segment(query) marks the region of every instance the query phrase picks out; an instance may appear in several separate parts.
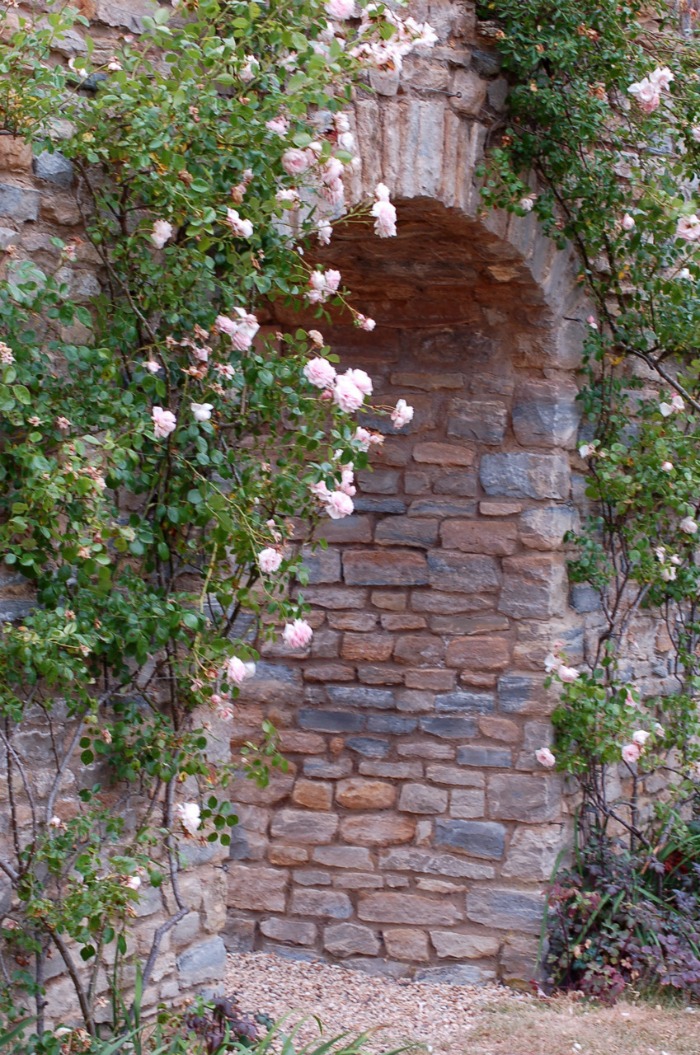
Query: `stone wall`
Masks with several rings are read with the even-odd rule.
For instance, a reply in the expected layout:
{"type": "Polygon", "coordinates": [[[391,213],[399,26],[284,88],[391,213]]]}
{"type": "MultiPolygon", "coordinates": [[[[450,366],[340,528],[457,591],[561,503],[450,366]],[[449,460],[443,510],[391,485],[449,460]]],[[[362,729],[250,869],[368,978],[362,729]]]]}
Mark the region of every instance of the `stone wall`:
{"type": "Polygon", "coordinates": [[[513,981],[533,977],[542,915],[542,887],[568,834],[560,778],[537,767],[533,752],[552,739],[542,663],[555,638],[564,641],[572,662],[582,657],[582,618],[569,604],[562,536],[577,523],[576,500],[582,493],[576,445],[579,420],[575,375],[586,314],[569,256],[542,238],[533,219],[482,213],[475,172],[507,90],[469,4],[425,3],[412,6],[441,33],[436,50],[407,64],[400,78],[374,78],[375,95],[356,99],[355,122],[362,161],[352,192],[357,201],[371,194],[378,179],[388,184],[398,205],[399,237],[381,242],[357,227],[336,233],[323,261],[339,267],[361,310],[378,320],[372,335],[335,326],[325,334],[345,365],[368,370],[380,404],[404,398],[417,409],[412,425],[398,434],[379,418],[368,423],[387,432],[372,472],[360,472],[355,517],[323,526],[330,549],[309,554],[310,585],[301,591],[312,606],[313,643],[302,659],[269,647],[238,713],[244,739],[266,713],[277,725],[292,768],[262,792],[242,784],[236,791],[241,820],[230,864],[227,940],[232,948],[267,948],[295,957],[337,958],[366,970],[425,979],[477,982],[497,977],[513,981]]]}

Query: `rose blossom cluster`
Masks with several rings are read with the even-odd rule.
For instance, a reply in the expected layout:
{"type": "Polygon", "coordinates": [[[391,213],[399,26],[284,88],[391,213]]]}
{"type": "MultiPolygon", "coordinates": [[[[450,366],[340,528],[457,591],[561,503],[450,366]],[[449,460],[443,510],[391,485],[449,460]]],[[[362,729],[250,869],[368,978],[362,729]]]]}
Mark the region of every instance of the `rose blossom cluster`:
{"type": "Polygon", "coordinates": [[[361,22],[358,32],[358,43],[351,48],[350,54],[364,61],[369,65],[381,70],[400,70],[404,58],[417,47],[432,47],[438,40],[436,33],[428,23],[418,23],[412,16],[402,19],[393,11],[381,4],[369,3],[362,11],[361,22]],[[394,32],[387,38],[382,31],[382,26],[387,23],[393,27],[394,32]]]}
{"type": "Polygon", "coordinates": [[[655,111],[660,105],[662,91],[667,90],[674,79],[674,75],[668,67],[661,67],[656,69],[640,81],[632,84],[628,89],[629,94],[633,95],[643,113],[649,114],[655,111]]]}
{"type": "Polygon", "coordinates": [[[555,675],[562,683],[574,683],[579,677],[579,673],[576,668],[567,666],[559,654],[555,652],[551,652],[545,657],[544,668],[547,673],[555,675]]]}

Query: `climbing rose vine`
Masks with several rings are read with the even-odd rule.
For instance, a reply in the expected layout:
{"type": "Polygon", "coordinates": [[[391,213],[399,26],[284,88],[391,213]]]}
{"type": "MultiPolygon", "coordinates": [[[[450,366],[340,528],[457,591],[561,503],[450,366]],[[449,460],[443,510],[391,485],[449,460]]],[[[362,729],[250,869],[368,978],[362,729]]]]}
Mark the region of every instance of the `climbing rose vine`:
{"type": "Polygon", "coordinates": [[[693,5],[603,2],[492,0],[479,6],[511,81],[509,117],[484,171],[484,199],[521,216],[533,211],[552,238],[577,250],[581,284],[594,310],[582,309],[578,317],[584,335],[583,441],[578,450],[590,513],[572,542],[571,579],[587,588],[589,617],[584,646],[574,640],[556,643],[544,664],[561,699],[553,714],[556,742],[537,751],[538,764],[576,776],[580,793],[576,869],[554,887],[551,901],[553,978],[597,995],[617,995],[626,982],[661,984],[700,993],[698,870],[700,797],[698,701],[700,692],[700,570],[696,539],[700,509],[700,376],[698,359],[700,243],[696,180],[700,149],[699,50],[693,5]]]}
{"type": "MultiPolygon", "coordinates": [[[[211,739],[231,737],[240,687],[256,675],[258,636],[272,636],[289,649],[309,649],[314,634],[305,614],[301,545],[320,517],[343,518],[353,513],[354,475],[384,435],[362,423],[372,399],[372,379],[360,368],[341,371],[323,333],[331,306],[369,332],[376,323],[355,310],[339,271],[314,264],[314,247],[328,244],[345,211],[345,174],[358,164],[347,108],[353,84],[368,66],[397,69],[410,50],[434,43],[433,30],[380,3],[186,0],[172,12],[158,8],[103,66],[95,66],[86,18],[65,11],[34,21],[6,10],[0,38],[0,111],[3,131],[70,159],[85,227],[79,239],[52,242],[49,267],[11,259],[0,292],[0,407],[2,418],[0,551],[7,571],[32,585],[37,604],[0,638],[0,747],[10,787],[9,839],[0,856],[0,868],[11,889],[11,907],[1,923],[5,1014],[21,1018],[33,998],[37,1037],[44,1032],[43,982],[48,954],[60,957],[73,983],[88,1033],[95,1033],[96,983],[107,959],[115,1017],[120,1006],[120,967],[130,958],[129,923],[147,886],[165,888],[173,914],[156,932],[140,978],[148,986],[164,934],[190,911],[179,881],[183,846],[209,841],[227,844],[235,817],[224,793],[234,766],[210,758],[211,739]],[[39,788],[26,735],[38,723],[51,739],[55,768],[39,788]],[[58,37],[78,30],[89,42],[67,65],[50,60],[58,37]],[[274,320],[279,303],[299,311],[300,326],[289,333],[274,320]],[[73,293],[86,269],[98,274],[101,288],[87,299],[73,293]],[[314,313],[318,329],[301,324],[314,313]]],[[[389,189],[381,183],[366,208],[367,237],[394,237],[397,220],[389,189]]],[[[262,781],[278,758],[274,729],[266,723],[259,742],[245,748],[247,772],[262,781]]],[[[385,410],[386,432],[406,426],[413,412],[404,401],[385,410]]]]}

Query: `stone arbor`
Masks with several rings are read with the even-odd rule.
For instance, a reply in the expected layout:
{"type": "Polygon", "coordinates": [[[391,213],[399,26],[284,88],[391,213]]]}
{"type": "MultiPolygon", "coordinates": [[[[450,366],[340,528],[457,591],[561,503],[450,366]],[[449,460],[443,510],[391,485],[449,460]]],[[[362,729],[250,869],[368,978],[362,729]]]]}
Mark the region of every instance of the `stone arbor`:
{"type": "Polygon", "coordinates": [[[369,422],[387,433],[373,472],[360,473],[355,517],[325,526],[331,546],[308,557],[314,641],[302,659],[270,648],[238,713],[251,737],[263,711],[274,718],[293,766],[262,792],[243,782],[236,790],[240,819],[230,864],[228,940],[231,947],[273,948],[289,955],[340,957],[365,969],[439,980],[527,979],[533,974],[542,909],[541,888],[566,837],[560,779],[538,767],[533,752],[551,738],[541,664],[554,639],[562,639],[573,659],[582,646],[578,617],[568,603],[562,536],[576,524],[576,479],[569,466],[579,424],[575,378],[586,311],[575,279],[572,258],[541,236],[535,220],[483,212],[475,172],[505,97],[505,82],[478,32],[470,4],[433,3],[414,6],[441,34],[438,47],[406,68],[401,82],[376,80],[377,95],[357,99],[354,119],[363,163],[351,192],[356,201],[368,198],[381,179],[398,205],[399,235],[378,241],[366,227],[351,224],[337,232],[324,260],[341,270],[359,309],[379,321],[373,334],[339,326],[325,334],[344,364],[362,367],[375,379],[375,400],[392,405],[401,396],[416,407],[412,427],[397,433],[381,419],[369,422]]]}

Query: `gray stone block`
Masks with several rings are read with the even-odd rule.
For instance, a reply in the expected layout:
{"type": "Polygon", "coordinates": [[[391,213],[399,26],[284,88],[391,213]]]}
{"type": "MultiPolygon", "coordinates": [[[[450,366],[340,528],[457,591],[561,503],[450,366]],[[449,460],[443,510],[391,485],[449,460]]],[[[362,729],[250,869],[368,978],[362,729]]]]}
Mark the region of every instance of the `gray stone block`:
{"type": "Polygon", "coordinates": [[[460,820],[437,820],[435,826],[435,846],[440,847],[448,847],[465,852],[476,857],[488,859],[501,859],[504,853],[506,829],[503,825],[492,822],[487,822],[460,820]]]}
{"type": "Polygon", "coordinates": [[[600,596],[597,590],[588,584],[584,583],[572,584],[570,591],[570,603],[576,612],[583,614],[597,611],[600,607],[600,596]]]}
{"type": "Polygon", "coordinates": [[[480,480],[486,494],[494,496],[567,499],[570,489],[570,471],[568,458],[563,455],[539,455],[524,453],[483,454],[480,465],[480,480]]]}
{"type": "Polygon", "coordinates": [[[35,176],[39,179],[65,189],[71,188],[74,178],[74,168],[71,162],[59,151],[52,152],[44,151],[34,158],[33,165],[35,176]]]}
{"type": "Polygon", "coordinates": [[[187,950],[178,958],[177,965],[182,985],[187,987],[196,985],[206,982],[215,982],[220,980],[226,971],[227,961],[226,947],[221,937],[216,936],[187,950]]]}
{"type": "Polygon", "coordinates": [[[495,971],[486,970],[477,966],[465,964],[459,964],[452,966],[418,968],[414,975],[414,981],[419,982],[426,982],[435,984],[458,985],[482,985],[494,980],[496,976],[495,971]]]}
{"type": "Polygon", "coordinates": [[[38,219],[41,197],[38,192],[9,184],[0,183],[0,215],[9,216],[17,222],[34,221],[38,219]]]}
{"type": "Polygon", "coordinates": [[[536,935],[540,930],[544,908],[544,900],[543,895],[502,888],[484,887],[471,890],[467,896],[467,916],[469,920],[498,929],[521,931],[536,935]]]}
{"type": "Polygon", "coordinates": [[[582,410],[576,401],[577,389],[573,382],[561,382],[546,380],[526,381],[517,390],[512,412],[513,428],[518,442],[524,446],[538,446],[571,448],[575,445],[582,410]]]}
{"type": "Polygon", "coordinates": [[[447,436],[459,437],[490,445],[500,445],[504,439],[508,416],[507,407],[503,402],[495,400],[487,401],[469,401],[457,399],[451,401],[448,409],[447,428],[447,436]]]}
{"type": "Polygon", "coordinates": [[[520,518],[520,538],[524,545],[531,549],[546,551],[560,548],[567,532],[576,530],[578,525],[578,514],[573,507],[564,505],[534,508],[525,511],[520,518]]]}
{"type": "Polygon", "coordinates": [[[420,726],[423,732],[436,736],[442,739],[468,739],[476,735],[477,726],[474,719],[462,717],[448,717],[432,716],[420,719],[420,726]]]}
{"type": "Polygon", "coordinates": [[[486,746],[478,746],[466,745],[459,748],[457,752],[457,764],[485,768],[509,768],[512,764],[512,755],[509,749],[486,746]]]}
{"type": "Polygon", "coordinates": [[[431,587],[448,592],[489,593],[497,591],[500,584],[500,575],[497,561],[492,557],[476,555],[454,551],[436,550],[428,553],[428,565],[431,587]]]}
{"type": "Polygon", "coordinates": [[[561,814],[562,802],[561,780],[557,775],[523,774],[509,773],[494,775],[489,780],[488,787],[489,815],[496,819],[524,821],[531,823],[556,820],[561,814]]]}
{"type": "Polygon", "coordinates": [[[541,702],[543,695],[543,677],[525,674],[506,674],[498,681],[498,693],[500,710],[506,713],[521,713],[529,711],[533,705],[537,706],[541,702]]]}
{"type": "Polygon", "coordinates": [[[298,722],[300,729],[312,731],[336,733],[361,731],[365,725],[365,718],[360,715],[347,712],[302,708],[299,713],[298,722]]]}
{"type": "Polygon", "coordinates": [[[463,691],[457,691],[435,695],[435,708],[438,713],[479,714],[485,714],[492,713],[495,708],[495,698],[494,694],[463,691]]]}
{"type": "Polygon", "coordinates": [[[457,856],[432,850],[428,851],[411,848],[407,849],[393,848],[380,853],[380,868],[385,869],[393,869],[454,878],[485,879],[492,878],[495,874],[493,866],[470,860],[457,856]]]}
{"type": "Polygon", "coordinates": [[[369,732],[382,733],[396,735],[402,735],[409,734],[415,731],[418,723],[416,719],[410,719],[387,715],[373,716],[369,718],[367,727],[369,732]]]}
{"type": "Polygon", "coordinates": [[[388,754],[389,748],[389,742],[384,739],[365,737],[351,737],[346,740],[346,747],[351,750],[365,757],[374,758],[384,758],[388,754]]]}
{"type": "Polygon", "coordinates": [[[342,957],[359,954],[375,956],[379,953],[380,944],[375,932],[368,927],[350,923],[342,923],[327,927],[324,931],[324,947],[328,952],[342,957]]]}
{"type": "Polygon", "coordinates": [[[391,690],[354,686],[331,686],[327,687],[327,693],[332,703],[336,705],[384,710],[391,709],[395,706],[395,698],[391,690]]]}

